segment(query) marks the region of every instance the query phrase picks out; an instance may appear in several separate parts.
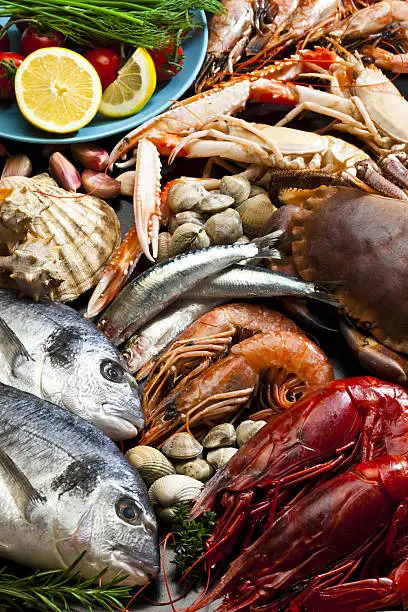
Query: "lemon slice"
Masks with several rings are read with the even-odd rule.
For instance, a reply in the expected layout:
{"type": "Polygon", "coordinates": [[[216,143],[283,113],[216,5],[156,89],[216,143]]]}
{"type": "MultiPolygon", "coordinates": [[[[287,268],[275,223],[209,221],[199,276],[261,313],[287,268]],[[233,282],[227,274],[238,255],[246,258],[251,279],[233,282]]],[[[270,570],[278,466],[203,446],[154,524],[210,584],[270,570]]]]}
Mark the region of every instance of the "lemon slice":
{"type": "Polygon", "coordinates": [[[103,94],[99,109],[100,114],[110,117],[126,117],[135,114],[143,108],[152,96],[156,86],[156,73],[153,61],[149,53],[144,48],[138,48],[122,68],[118,72],[118,76],[116,80],[107,87],[103,94]]]}
{"type": "Polygon", "coordinates": [[[40,49],[27,56],[16,72],[15,85],[16,98],[20,111],[26,119],[37,127],[50,132],[63,133],[73,132],[83,127],[91,121],[98,109],[102,94],[101,82],[97,73],[93,66],[81,55],[68,49],[55,47],[40,49]]]}

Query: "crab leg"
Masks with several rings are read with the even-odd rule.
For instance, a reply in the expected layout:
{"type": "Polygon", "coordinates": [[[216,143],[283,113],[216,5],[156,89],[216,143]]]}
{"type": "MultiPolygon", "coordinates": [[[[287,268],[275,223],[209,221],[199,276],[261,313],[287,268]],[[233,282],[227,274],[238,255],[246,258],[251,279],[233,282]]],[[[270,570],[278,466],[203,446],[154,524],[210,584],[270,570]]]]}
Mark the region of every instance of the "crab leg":
{"type": "Polygon", "coordinates": [[[158,150],[154,144],[149,140],[142,138],[139,143],[137,152],[134,195],[134,207],[135,225],[138,239],[142,250],[148,259],[154,262],[155,257],[157,257],[158,237],[161,216],[160,197],[161,164],[158,150]],[[152,247],[152,255],[149,250],[150,242],[152,247]]]}

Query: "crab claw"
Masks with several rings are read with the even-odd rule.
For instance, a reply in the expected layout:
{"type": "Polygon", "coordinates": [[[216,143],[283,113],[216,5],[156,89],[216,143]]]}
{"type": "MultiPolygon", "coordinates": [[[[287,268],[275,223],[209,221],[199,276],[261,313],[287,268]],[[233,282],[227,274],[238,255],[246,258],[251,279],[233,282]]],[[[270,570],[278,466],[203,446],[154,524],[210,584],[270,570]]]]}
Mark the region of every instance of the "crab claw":
{"type": "Polygon", "coordinates": [[[135,225],[138,239],[142,250],[148,259],[154,262],[155,257],[157,257],[158,241],[161,213],[160,189],[161,171],[161,165],[159,153],[155,145],[148,139],[143,138],[139,141],[136,162],[134,196],[133,200],[134,206],[135,225]],[[151,243],[152,253],[149,250],[151,243]]]}

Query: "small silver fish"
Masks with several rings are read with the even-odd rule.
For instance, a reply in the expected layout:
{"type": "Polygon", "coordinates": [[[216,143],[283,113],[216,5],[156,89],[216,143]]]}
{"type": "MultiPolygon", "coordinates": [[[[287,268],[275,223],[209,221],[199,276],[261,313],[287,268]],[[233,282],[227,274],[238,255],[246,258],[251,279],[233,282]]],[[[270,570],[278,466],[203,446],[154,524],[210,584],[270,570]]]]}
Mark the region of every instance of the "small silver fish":
{"type": "Polygon", "coordinates": [[[219,299],[250,298],[290,296],[315,299],[334,306],[339,307],[339,302],[325,288],[314,283],[305,281],[279,272],[253,266],[235,265],[226,270],[206,278],[204,282],[196,285],[184,295],[190,299],[219,299]]]}
{"type": "Polygon", "coordinates": [[[137,379],[140,380],[148,375],[149,371],[153,364],[152,359],[157,356],[159,352],[171,342],[195,320],[224,301],[224,300],[181,300],[175,302],[137,331],[127,342],[122,353],[131,373],[138,372],[137,379]]]}
{"type": "Polygon", "coordinates": [[[34,394],[74,413],[93,424],[114,439],[125,439],[135,437],[144,425],[144,421],[137,384],[128,371],[126,364],[120,353],[94,325],[70,307],[57,303],[35,303],[28,299],[18,299],[13,291],[0,290],[0,382],[34,394]]]}
{"type": "Polygon", "coordinates": [[[280,230],[246,244],[238,244],[215,246],[192,252],[188,252],[158,264],[152,267],[125,286],[115,300],[106,310],[98,325],[109,339],[117,345],[126,340],[140,327],[206,277],[222,270],[242,260],[257,257],[272,257],[280,260],[280,254],[275,248],[282,233],[280,230]]]}
{"type": "Polygon", "coordinates": [[[87,551],[77,567],[83,577],[92,577],[108,567],[102,581],[110,581],[117,573],[128,574],[125,584],[141,585],[157,575],[159,568],[159,555],[157,525],[148,497],[146,488],[139,474],[128,462],[112,441],[100,431],[79,417],[28,393],[0,384],[0,548],[2,557],[43,569],[68,568],[83,551],[87,551]]]}

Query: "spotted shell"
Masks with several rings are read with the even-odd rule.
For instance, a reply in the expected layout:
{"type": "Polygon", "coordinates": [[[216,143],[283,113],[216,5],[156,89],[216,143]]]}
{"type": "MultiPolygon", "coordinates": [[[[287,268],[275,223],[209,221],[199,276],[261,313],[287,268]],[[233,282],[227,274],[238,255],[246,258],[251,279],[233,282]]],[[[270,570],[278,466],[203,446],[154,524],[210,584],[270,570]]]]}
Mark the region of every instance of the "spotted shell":
{"type": "Polygon", "coordinates": [[[214,215],[206,222],[205,229],[213,244],[218,245],[232,244],[243,235],[243,231],[241,219],[238,213],[233,209],[229,208],[222,212],[214,215]],[[231,214],[231,211],[237,214],[231,214]]]}
{"type": "Polygon", "coordinates": [[[222,423],[212,428],[207,434],[202,441],[203,448],[210,449],[217,448],[227,446],[231,446],[235,444],[236,440],[236,434],[234,426],[230,423],[222,423]]]}
{"type": "Polygon", "coordinates": [[[128,460],[139,472],[146,484],[150,485],[158,479],[164,476],[176,473],[176,470],[169,460],[158,449],[147,446],[138,446],[129,450],[126,454],[128,460]]]}
{"type": "Polygon", "coordinates": [[[171,257],[171,247],[172,237],[169,232],[160,232],[158,236],[158,245],[157,262],[161,262],[166,260],[171,257]]]}
{"type": "Polygon", "coordinates": [[[200,212],[207,214],[214,214],[225,210],[230,207],[234,204],[234,199],[230,196],[223,194],[211,193],[201,200],[197,207],[200,212]]]}
{"type": "Polygon", "coordinates": [[[200,455],[203,449],[202,445],[192,436],[186,432],[179,432],[169,437],[162,447],[162,452],[169,458],[182,460],[195,458],[200,455]]]}
{"type": "Polygon", "coordinates": [[[107,263],[121,239],[120,225],[114,210],[105,202],[97,197],[86,195],[79,197],[58,187],[57,183],[46,173],[29,178],[18,176],[6,178],[0,181],[0,188],[4,194],[0,203],[0,242],[2,250],[10,254],[7,270],[3,270],[1,281],[18,289],[24,293],[39,298],[43,296],[65,302],[75,299],[98,282],[107,263]]]}
{"type": "Polygon", "coordinates": [[[206,461],[204,459],[196,458],[196,459],[178,463],[175,466],[177,474],[182,474],[196,479],[202,482],[205,482],[213,475],[214,471],[213,467],[206,461]]]}
{"type": "Polygon", "coordinates": [[[237,209],[241,217],[243,230],[244,234],[251,238],[264,235],[268,232],[272,217],[276,209],[271,202],[268,196],[264,194],[258,194],[244,201],[237,209]]]}
{"type": "Polygon", "coordinates": [[[236,433],[237,443],[239,447],[241,447],[262,428],[267,422],[262,420],[256,421],[247,420],[240,423],[237,428],[236,433]]]}
{"type": "Polygon", "coordinates": [[[168,190],[168,202],[173,212],[178,213],[182,211],[190,210],[200,203],[203,198],[208,194],[207,190],[198,182],[188,181],[184,183],[176,183],[168,190]]]}
{"type": "Polygon", "coordinates": [[[185,223],[177,228],[172,236],[171,247],[171,255],[174,256],[183,252],[205,248],[210,246],[210,240],[204,228],[201,227],[193,223],[185,223]]]}
{"type": "Polygon", "coordinates": [[[176,474],[162,477],[154,482],[149,489],[148,494],[152,505],[158,505],[164,507],[176,506],[176,504],[189,502],[197,498],[203,486],[202,482],[188,476],[176,474]]]}
{"type": "Polygon", "coordinates": [[[223,467],[235,454],[238,450],[237,448],[227,447],[222,448],[218,448],[214,450],[209,451],[207,455],[206,459],[210,465],[212,465],[215,469],[219,469],[223,467]]]}
{"type": "Polygon", "coordinates": [[[228,175],[221,178],[220,188],[220,192],[227,195],[231,196],[234,200],[235,204],[237,205],[249,198],[251,187],[251,183],[244,177],[240,175],[228,175]]]}

